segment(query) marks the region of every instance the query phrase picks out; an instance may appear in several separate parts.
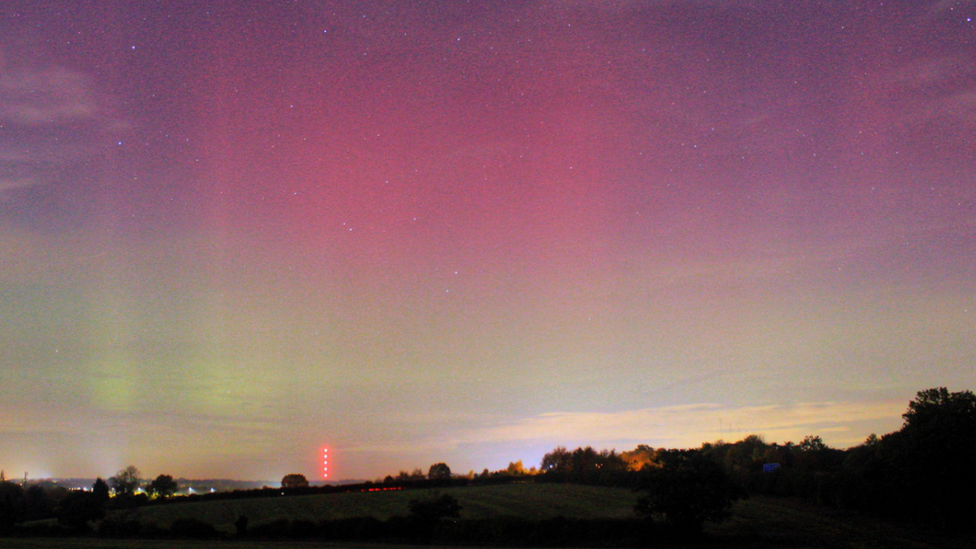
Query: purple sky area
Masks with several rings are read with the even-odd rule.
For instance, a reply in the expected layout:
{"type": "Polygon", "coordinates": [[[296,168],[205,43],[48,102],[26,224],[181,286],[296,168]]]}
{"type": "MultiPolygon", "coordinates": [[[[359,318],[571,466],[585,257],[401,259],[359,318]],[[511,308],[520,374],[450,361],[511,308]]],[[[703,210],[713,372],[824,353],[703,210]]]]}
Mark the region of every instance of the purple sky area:
{"type": "Polygon", "coordinates": [[[519,458],[531,466],[556,445],[630,449],[639,444],[682,448],[756,433],[778,443],[814,434],[841,448],[896,429],[915,391],[935,386],[976,388],[976,4],[972,1],[586,1],[522,2],[5,1],[0,9],[0,466],[11,476],[106,476],[131,463],[148,475],[276,480],[293,471],[320,480],[319,448],[332,447],[335,478],[372,478],[445,460],[455,472],[502,468],[519,458]]]}

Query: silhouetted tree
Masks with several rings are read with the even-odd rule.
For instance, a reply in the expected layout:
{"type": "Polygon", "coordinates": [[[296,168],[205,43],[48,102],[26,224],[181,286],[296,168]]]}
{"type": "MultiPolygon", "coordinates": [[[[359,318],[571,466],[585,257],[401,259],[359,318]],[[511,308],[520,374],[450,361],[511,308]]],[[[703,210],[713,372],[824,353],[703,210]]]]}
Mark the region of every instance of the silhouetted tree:
{"type": "Polygon", "coordinates": [[[240,515],[234,524],[236,531],[236,537],[243,537],[247,535],[247,531],[249,520],[245,515],[240,515]]]}
{"type": "Polygon", "coordinates": [[[60,503],[56,512],[59,523],[77,531],[88,531],[90,522],[100,520],[106,513],[104,506],[93,493],[77,490],[69,493],[60,503]]]}
{"type": "Polygon", "coordinates": [[[52,502],[46,489],[40,485],[33,485],[28,488],[25,493],[25,520],[36,520],[50,518],[52,511],[52,502]]]}
{"type": "Polygon", "coordinates": [[[139,469],[131,465],[117,472],[115,476],[109,478],[109,483],[117,496],[124,496],[133,495],[141,482],[139,469]]]}
{"type": "Polygon", "coordinates": [[[541,465],[541,470],[545,475],[544,479],[550,481],[564,481],[597,484],[613,484],[618,482],[625,474],[628,468],[627,462],[613,450],[605,450],[598,452],[589,446],[584,448],[580,447],[570,452],[563,447],[557,447],[551,452],[544,455],[541,465]]]}
{"type": "Polygon", "coordinates": [[[571,454],[567,451],[565,447],[559,446],[551,452],[544,455],[540,466],[540,470],[545,473],[569,473],[572,467],[571,454]]]}
{"type": "Polygon", "coordinates": [[[656,466],[656,450],[652,447],[642,444],[637,446],[634,450],[622,452],[620,455],[621,459],[626,463],[629,470],[636,471],[640,471],[644,466],[656,466]]]}
{"type": "Polygon", "coordinates": [[[730,506],[744,495],[743,491],[732,481],[720,465],[697,450],[665,450],[657,452],[657,458],[662,466],[642,469],[640,487],[648,493],[640,498],[635,508],[638,515],[649,518],[656,514],[663,514],[667,522],[680,532],[696,535],[700,532],[704,522],[722,520],[730,516],[730,506]]]}
{"type": "Polygon", "coordinates": [[[178,483],[169,475],[161,474],[147,486],[147,491],[151,497],[158,498],[165,498],[171,496],[176,493],[179,488],[178,483]]]}
{"type": "Polygon", "coordinates": [[[98,502],[104,505],[110,498],[110,489],[106,481],[99,477],[93,483],[91,492],[98,502]]]}
{"type": "Polygon", "coordinates": [[[588,479],[589,474],[595,471],[598,466],[599,456],[597,452],[591,447],[587,446],[586,448],[578,448],[573,451],[570,456],[570,469],[572,479],[579,481],[588,479]]]}
{"type": "Polygon", "coordinates": [[[889,437],[887,442],[893,446],[901,446],[902,455],[894,460],[895,467],[900,469],[907,493],[916,507],[933,522],[952,529],[973,528],[972,518],[976,513],[976,468],[972,465],[976,453],[976,395],[969,391],[951,393],[943,387],[920,391],[903,416],[905,422],[898,437],[889,437]]]}
{"type": "Polygon", "coordinates": [[[826,449],[828,448],[820,436],[806,436],[795,448],[799,451],[818,451],[826,449]]]}
{"type": "Polygon", "coordinates": [[[16,523],[20,521],[21,509],[24,497],[24,492],[21,486],[8,481],[0,482],[0,532],[11,529],[16,523]]]}
{"type": "Polygon", "coordinates": [[[308,488],[309,483],[305,476],[301,474],[288,474],[283,477],[281,483],[282,488],[308,488]]]}
{"type": "Polygon", "coordinates": [[[524,475],[525,471],[524,466],[522,460],[519,460],[515,462],[510,462],[506,470],[507,474],[514,476],[524,475]]]}
{"type": "Polygon", "coordinates": [[[451,471],[449,467],[446,463],[441,462],[431,465],[428,472],[427,478],[431,480],[450,479],[451,477],[451,471]]]}
{"type": "Polygon", "coordinates": [[[903,416],[905,420],[901,430],[878,437],[872,435],[863,444],[847,450],[843,465],[838,499],[843,505],[898,518],[920,520],[952,530],[974,530],[972,517],[976,515],[976,470],[973,466],[973,457],[976,453],[976,396],[970,391],[950,392],[944,387],[919,391],[903,416]]]}
{"type": "Polygon", "coordinates": [[[408,473],[407,471],[401,470],[395,478],[396,481],[401,482],[405,482],[423,480],[427,478],[423,471],[419,468],[415,468],[413,471],[408,473]]]}
{"type": "Polygon", "coordinates": [[[903,416],[904,422],[903,429],[913,431],[940,431],[955,436],[964,436],[971,434],[971,430],[976,423],[976,396],[970,391],[964,391],[951,393],[944,387],[940,387],[917,392],[915,400],[909,403],[908,409],[903,416]]]}

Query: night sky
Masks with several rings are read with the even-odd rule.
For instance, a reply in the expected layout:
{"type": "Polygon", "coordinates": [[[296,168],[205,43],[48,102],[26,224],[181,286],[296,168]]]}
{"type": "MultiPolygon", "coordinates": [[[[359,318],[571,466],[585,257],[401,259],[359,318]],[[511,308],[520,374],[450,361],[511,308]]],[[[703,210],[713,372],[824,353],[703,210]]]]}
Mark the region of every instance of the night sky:
{"type": "Polygon", "coordinates": [[[756,433],[775,443],[819,434],[830,446],[845,447],[896,429],[915,391],[941,385],[955,391],[976,387],[976,1],[775,1],[326,2],[5,0],[0,8],[0,466],[9,477],[109,476],[130,463],[147,475],[275,480],[290,472],[320,480],[320,448],[331,447],[334,478],[375,478],[445,460],[455,472],[501,468],[520,458],[530,467],[556,445],[630,449],[639,444],[682,448],[756,433]]]}

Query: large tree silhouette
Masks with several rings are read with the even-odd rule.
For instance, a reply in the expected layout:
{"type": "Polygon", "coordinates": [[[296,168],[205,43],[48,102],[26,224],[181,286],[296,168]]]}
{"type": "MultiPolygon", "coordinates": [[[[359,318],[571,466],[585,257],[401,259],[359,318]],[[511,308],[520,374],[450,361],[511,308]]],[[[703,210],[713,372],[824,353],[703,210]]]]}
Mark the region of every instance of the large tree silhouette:
{"type": "Polygon", "coordinates": [[[131,465],[117,472],[115,476],[109,478],[109,483],[117,496],[126,496],[134,494],[141,482],[139,469],[131,465]]]}
{"type": "Polygon", "coordinates": [[[151,497],[164,498],[174,495],[179,488],[178,483],[169,475],[161,474],[148,485],[147,490],[151,497]]]}
{"type": "Polygon", "coordinates": [[[428,474],[428,479],[432,480],[449,479],[451,478],[451,470],[446,463],[440,462],[442,463],[437,463],[430,466],[428,474]]]}
{"type": "Polygon", "coordinates": [[[973,460],[976,455],[976,395],[969,391],[951,393],[943,387],[920,391],[903,416],[905,422],[903,428],[891,442],[901,453],[893,457],[911,505],[932,521],[950,529],[969,527],[976,512],[976,470],[973,466],[973,460]]]}
{"type": "Polygon", "coordinates": [[[287,474],[282,479],[281,484],[282,488],[290,489],[295,488],[308,488],[309,483],[305,476],[301,474],[287,474]]]}

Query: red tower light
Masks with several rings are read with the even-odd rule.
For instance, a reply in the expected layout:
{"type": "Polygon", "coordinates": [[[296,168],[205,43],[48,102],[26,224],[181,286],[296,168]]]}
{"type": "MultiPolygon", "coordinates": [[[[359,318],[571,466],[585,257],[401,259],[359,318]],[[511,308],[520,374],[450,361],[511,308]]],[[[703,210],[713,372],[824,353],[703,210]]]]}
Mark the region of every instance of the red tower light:
{"type": "Polygon", "coordinates": [[[329,470],[328,466],[329,462],[328,460],[329,456],[328,455],[329,451],[326,446],[323,450],[323,478],[326,479],[328,478],[328,470],[329,470]]]}

